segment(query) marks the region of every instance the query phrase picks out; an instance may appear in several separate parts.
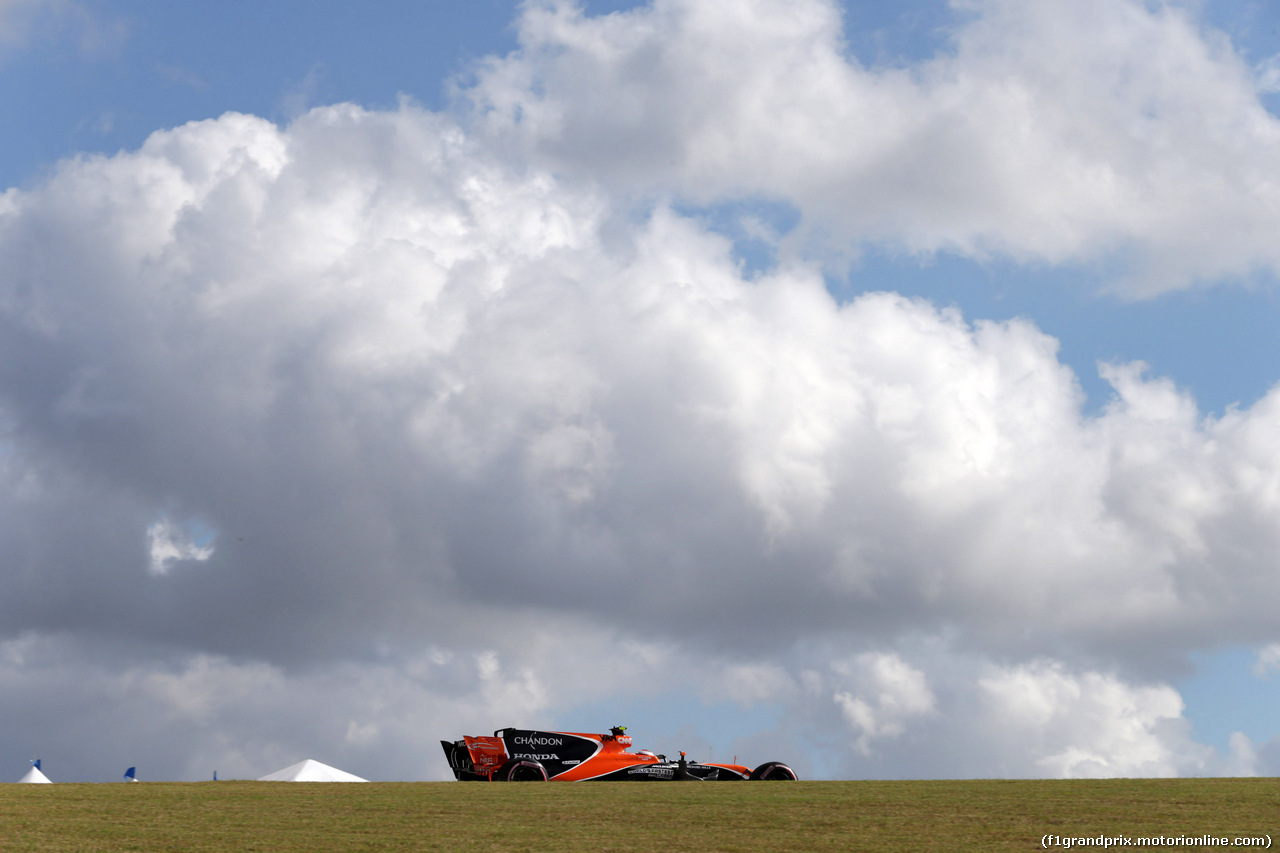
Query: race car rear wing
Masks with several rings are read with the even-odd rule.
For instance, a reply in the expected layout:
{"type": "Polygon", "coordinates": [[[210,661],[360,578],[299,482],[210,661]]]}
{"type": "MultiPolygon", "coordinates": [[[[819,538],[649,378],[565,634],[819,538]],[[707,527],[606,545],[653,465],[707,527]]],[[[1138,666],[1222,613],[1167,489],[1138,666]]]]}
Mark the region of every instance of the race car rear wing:
{"type": "Polygon", "coordinates": [[[459,780],[480,778],[488,779],[509,759],[501,737],[477,737],[465,736],[462,740],[453,742],[441,741],[443,747],[451,768],[459,780]]]}
{"type": "Polygon", "coordinates": [[[475,737],[465,736],[464,740],[474,768],[473,772],[479,775],[487,775],[495,771],[507,761],[508,757],[503,740],[499,737],[475,737]]]}

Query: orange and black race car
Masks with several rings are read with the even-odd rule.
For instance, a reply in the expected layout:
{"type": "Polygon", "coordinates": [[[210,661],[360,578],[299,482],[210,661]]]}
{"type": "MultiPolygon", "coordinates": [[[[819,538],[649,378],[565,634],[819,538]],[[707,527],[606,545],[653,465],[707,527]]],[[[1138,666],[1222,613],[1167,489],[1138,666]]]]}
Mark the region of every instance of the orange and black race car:
{"type": "Polygon", "coordinates": [[[632,738],[625,734],[625,727],[617,726],[608,734],[542,731],[507,728],[496,731],[492,737],[465,737],[457,742],[441,741],[450,766],[459,781],[586,781],[590,780],[673,781],[797,780],[792,768],[778,762],[768,762],[753,769],[742,765],[687,761],[683,751],[677,761],[647,750],[628,752],[632,738]]]}

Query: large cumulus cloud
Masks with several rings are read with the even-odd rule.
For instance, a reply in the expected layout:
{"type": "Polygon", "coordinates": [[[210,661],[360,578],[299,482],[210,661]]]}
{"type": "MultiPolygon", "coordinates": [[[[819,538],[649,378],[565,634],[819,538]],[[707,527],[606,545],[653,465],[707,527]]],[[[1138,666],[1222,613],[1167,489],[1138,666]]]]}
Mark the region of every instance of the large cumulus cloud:
{"type": "MultiPolygon", "coordinates": [[[[705,139],[704,110],[685,104],[650,142],[617,149],[624,169],[600,155],[627,124],[558,88],[585,61],[616,108],[657,109],[655,97],[695,97],[644,75],[719,85],[705,103],[721,104],[734,84],[735,50],[798,74],[795,123],[816,121],[824,103],[858,115],[859,86],[921,120],[942,92],[1062,19],[993,3],[957,36],[957,52],[915,73],[859,70],[837,52],[838,17],[829,5],[744,3],[710,27],[705,5],[677,2],[589,20],[569,6],[531,7],[524,19],[524,52],[493,62],[470,97],[497,101],[500,81],[523,117],[505,126],[502,111],[469,120],[416,108],[322,107],[283,127],[234,113],[153,135],[138,151],[66,161],[48,182],[0,196],[0,679],[13,709],[67,705],[58,720],[89,715],[101,729],[143,707],[156,716],[155,745],[121,725],[114,749],[151,749],[161,768],[199,779],[205,765],[249,775],[320,743],[400,779],[438,776],[433,739],[513,723],[552,722],[569,708],[662,685],[686,700],[778,709],[779,721],[742,742],[780,749],[829,744],[830,764],[810,760],[809,772],[845,775],[1132,775],[1256,771],[1261,765],[1247,742],[1225,756],[1194,743],[1168,679],[1208,643],[1271,640],[1280,495],[1280,393],[1206,419],[1192,398],[1138,364],[1102,365],[1116,394],[1098,415],[1084,415],[1076,377],[1057,358],[1057,342],[1029,322],[967,318],[893,293],[867,293],[841,305],[824,288],[823,269],[792,251],[776,267],[747,278],[726,240],[668,203],[672,192],[707,202],[753,191],[787,196],[842,237],[1086,261],[1104,243],[1154,256],[1168,241],[1195,255],[1194,276],[1235,272],[1171,230],[1127,228],[1090,190],[1077,205],[1007,176],[994,206],[957,190],[965,231],[887,213],[879,199],[932,208],[935,185],[848,163],[877,147],[826,142],[802,127],[814,151],[791,150],[765,132],[755,100],[730,116],[761,125],[725,131],[747,150],[723,151],[705,139]],[[829,88],[811,85],[809,64],[826,62],[829,88]],[[696,64],[720,50],[724,79],[696,64]],[[883,191],[863,193],[858,183],[874,172],[883,191]]],[[[1182,12],[1123,6],[1112,51],[1121,62],[1140,31],[1157,45],[1190,38],[1185,71],[1202,88],[1239,93],[1246,85],[1225,47],[1203,40],[1182,12]]],[[[1141,159],[1141,167],[1106,166],[1153,187],[1153,166],[1126,142],[1096,140],[1096,150],[1141,159]]],[[[1225,194],[1231,205],[1267,204],[1265,186],[1225,194]]],[[[1247,164],[1235,157],[1213,174],[1229,187],[1247,164]]],[[[966,139],[989,146],[1001,135],[968,126],[966,139]]],[[[1270,264],[1260,242],[1233,256],[1270,264]]],[[[1137,119],[1126,99],[1108,132],[1137,119]]],[[[1175,156],[1202,173],[1214,156],[1175,156]]],[[[1035,120],[1045,146],[1068,144],[1035,120]]]]}

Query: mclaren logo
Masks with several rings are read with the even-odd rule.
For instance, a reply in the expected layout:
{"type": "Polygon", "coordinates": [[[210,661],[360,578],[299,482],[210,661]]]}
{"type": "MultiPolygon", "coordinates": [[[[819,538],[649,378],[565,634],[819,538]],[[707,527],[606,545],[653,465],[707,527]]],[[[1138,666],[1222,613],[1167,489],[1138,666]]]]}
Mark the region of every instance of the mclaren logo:
{"type": "Polygon", "coordinates": [[[516,736],[512,739],[514,744],[524,746],[541,746],[545,747],[552,746],[564,746],[563,739],[547,737],[536,737],[516,736]]]}

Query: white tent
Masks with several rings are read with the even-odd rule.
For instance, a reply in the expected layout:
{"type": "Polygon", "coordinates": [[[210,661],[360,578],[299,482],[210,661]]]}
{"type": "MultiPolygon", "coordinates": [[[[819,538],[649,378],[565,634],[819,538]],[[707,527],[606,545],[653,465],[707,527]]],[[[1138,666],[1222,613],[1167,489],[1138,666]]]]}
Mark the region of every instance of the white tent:
{"type": "Polygon", "coordinates": [[[40,769],[33,765],[30,769],[18,782],[21,783],[51,783],[50,779],[42,773],[40,769]]]}
{"type": "Polygon", "coordinates": [[[367,782],[367,780],[346,772],[311,759],[303,761],[262,777],[257,781],[314,782],[367,782]]]}

